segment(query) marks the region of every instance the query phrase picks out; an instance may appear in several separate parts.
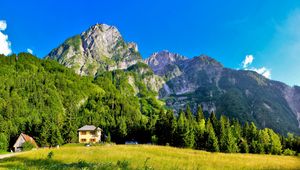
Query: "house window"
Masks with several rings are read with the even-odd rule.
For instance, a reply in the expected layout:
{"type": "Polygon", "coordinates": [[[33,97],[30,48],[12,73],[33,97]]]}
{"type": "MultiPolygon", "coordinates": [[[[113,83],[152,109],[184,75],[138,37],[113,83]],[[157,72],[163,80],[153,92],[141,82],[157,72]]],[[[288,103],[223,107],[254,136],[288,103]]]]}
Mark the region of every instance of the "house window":
{"type": "Polygon", "coordinates": [[[92,134],[90,135],[95,135],[95,132],[93,131],[89,132],[92,134]]]}
{"type": "Polygon", "coordinates": [[[86,142],[86,139],[82,138],[84,139],[81,139],[81,142],[86,142]]]}
{"type": "Polygon", "coordinates": [[[82,131],[81,134],[82,135],[86,135],[86,131],[82,131]]]}
{"type": "Polygon", "coordinates": [[[90,139],[90,142],[95,142],[95,139],[90,139]]]}

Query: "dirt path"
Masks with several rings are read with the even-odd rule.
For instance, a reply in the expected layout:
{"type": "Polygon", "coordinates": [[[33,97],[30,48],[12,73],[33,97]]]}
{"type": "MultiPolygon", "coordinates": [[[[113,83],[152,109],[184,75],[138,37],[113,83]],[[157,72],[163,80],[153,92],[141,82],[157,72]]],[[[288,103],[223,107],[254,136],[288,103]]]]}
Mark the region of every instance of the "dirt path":
{"type": "Polygon", "coordinates": [[[10,154],[6,154],[0,155],[0,160],[5,158],[12,157],[21,153],[8,153],[10,154]]]}

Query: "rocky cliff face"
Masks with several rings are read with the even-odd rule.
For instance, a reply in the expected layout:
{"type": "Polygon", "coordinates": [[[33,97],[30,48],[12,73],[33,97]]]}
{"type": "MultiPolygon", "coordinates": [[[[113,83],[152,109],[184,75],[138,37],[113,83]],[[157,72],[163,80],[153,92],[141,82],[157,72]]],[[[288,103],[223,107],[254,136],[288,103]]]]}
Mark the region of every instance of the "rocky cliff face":
{"type": "Polygon", "coordinates": [[[104,24],[98,24],[91,27],[86,31],[80,34],[70,38],[58,47],[51,51],[46,57],[47,58],[56,60],[67,67],[72,68],[76,71],[75,72],[81,75],[95,75],[99,71],[121,69],[125,69],[130,66],[142,60],[137,47],[136,43],[126,43],[122,37],[119,31],[115,27],[104,24]]]}
{"type": "Polygon", "coordinates": [[[290,107],[295,114],[299,123],[299,129],[300,127],[300,87],[298,86],[291,87],[287,86],[285,86],[285,89],[284,87],[283,92],[284,96],[290,107]]]}
{"type": "Polygon", "coordinates": [[[178,66],[178,64],[182,61],[187,60],[187,58],[181,55],[168,52],[169,51],[165,50],[163,51],[152,54],[149,58],[148,57],[145,61],[145,63],[149,65],[153,70],[155,74],[167,78],[165,79],[170,79],[178,76],[182,73],[181,72],[178,66]]]}
{"type": "Polygon", "coordinates": [[[242,122],[249,121],[253,121],[260,127],[269,127],[283,134],[287,132],[292,132],[300,134],[299,124],[300,100],[300,87],[290,87],[280,82],[269,80],[253,71],[234,70],[225,68],[217,61],[207,56],[203,55],[189,59],[178,54],[173,54],[169,52],[163,51],[154,54],[148,58],[145,62],[153,69],[154,73],[165,78],[166,82],[159,92],[161,99],[165,100],[168,107],[178,110],[189,104],[192,108],[196,109],[197,105],[201,104],[203,108],[208,113],[215,110],[219,115],[224,114],[232,118],[237,118],[242,122]]]}

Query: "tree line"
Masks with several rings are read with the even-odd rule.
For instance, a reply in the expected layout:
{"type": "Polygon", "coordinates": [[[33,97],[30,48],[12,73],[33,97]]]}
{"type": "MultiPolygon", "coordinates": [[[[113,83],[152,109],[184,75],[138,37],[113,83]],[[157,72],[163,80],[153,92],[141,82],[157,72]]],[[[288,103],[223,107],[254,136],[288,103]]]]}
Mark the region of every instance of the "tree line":
{"type": "MultiPolygon", "coordinates": [[[[17,55],[6,56],[0,55],[0,150],[6,150],[10,149],[21,132],[25,133],[33,137],[40,146],[53,146],[77,142],[78,138],[77,128],[87,124],[93,125],[103,128],[106,140],[118,143],[123,143],[128,140],[136,140],[140,143],[147,143],[151,142],[156,144],[199,149],[215,152],[224,152],[233,153],[237,152],[248,153],[294,154],[300,152],[300,138],[291,134],[284,137],[267,128],[261,130],[257,129],[254,123],[247,123],[243,125],[237,120],[230,120],[222,115],[218,119],[214,112],[209,117],[205,117],[200,106],[194,115],[189,107],[175,114],[170,110],[166,109],[163,102],[156,98],[157,93],[149,90],[143,82],[144,77],[137,73],[138,68],[130,70],[118,70],[99,73],[96,77],[82,76],[75,74],[73,70],[67,68],[52,60],[41,60],[27,53],[21,53],[17,55]]],[[[146,67],[140,64],[135,67],[146,67]]],[[[148,76],[154,73],[149,72],[148,76]]]]}
{"type": "Polygon", "coordinates": [[[206,119],[200,105],[195,115],[191,111],[188,105],[185,111],[180,111],[177,118],[171,110],[166,111],[161,111],[160,116],[156,124],[155,134],[152,139],[159,145],[169,145],[179,147],[184,147],[205,150],[213,152],[238,153],[248,153],[271,154],[279,154],[294,155],[300,152],[300,137],[294,135],[290,133],[287,134],[287,138],[276,133],[272,129],[266,128],[259,130],[253,122],[250,123],[246,122],[243,126],[237,119],[229,120],[226,116],[222,115],[218,119],[213,111],[206,119]]]}

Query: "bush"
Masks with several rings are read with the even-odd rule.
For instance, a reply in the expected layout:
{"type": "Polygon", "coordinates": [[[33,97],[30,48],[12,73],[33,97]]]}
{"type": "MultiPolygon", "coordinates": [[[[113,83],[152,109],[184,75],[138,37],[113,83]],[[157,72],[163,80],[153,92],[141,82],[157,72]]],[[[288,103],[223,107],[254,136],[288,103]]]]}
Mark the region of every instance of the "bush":
{"type": "Polygon", "coordinates": [[[22,146],[23,150],[24,151],[28,151],[33,149],[34,148],[36,147],[30,142],[25,142],[25,144],[24,142],[22,146]]]}
{"type": "Polygon", "coordinates": [[[8,141],[6,135],[4,133],[0,133],[0,152],[2,150],[3,151],[7,151],[8,147],[8,141]]]}
{"type": "Polygon", "coordinates": [[[125,170],[129,169],[129,165],[130,165],[129,161],[126,160],[120,161],[121,160],[117,161],[117,167],[121,168],[121,169],[125,170]]]}
{"type": "Polygon", "coordinates": [[[288,156],[292,156],[296,155],[296,151],[294,151],[289,149],[285,149],[283,152],[283,154],[288,156]]]}
{"type": "Polygon", "coordinates": [[[50,151],[47,156],[48,159],[52,159],[52,158],[54,155],[53,151],[50,151]]]}

